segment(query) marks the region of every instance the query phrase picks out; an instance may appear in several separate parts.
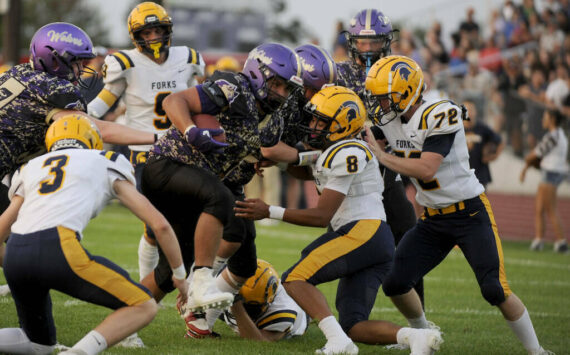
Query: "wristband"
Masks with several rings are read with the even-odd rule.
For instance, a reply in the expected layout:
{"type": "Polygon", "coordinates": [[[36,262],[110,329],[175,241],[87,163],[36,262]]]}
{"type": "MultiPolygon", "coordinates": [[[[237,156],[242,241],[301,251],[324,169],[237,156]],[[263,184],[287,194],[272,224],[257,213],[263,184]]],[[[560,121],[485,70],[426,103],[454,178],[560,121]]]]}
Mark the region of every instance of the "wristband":
{"type": "Polygon", "coordinates": [[[186,277],[186,271],[183,263],[180,266],[174,269],[172,269],[173,277],[178,280],[184,280],[186,277]]]}
{"type": "Polygon", "coordinates": [[[269,218],[273,219],[282,220],[285,212],[285,208],[278,206],[269,206],[269,218]]]}
{"type": "Polygon", "coordinates": [[[193,124],[192,124],[186,128],[184,132],[184,136],[186,136],[189,131],[193,128],[197,126],[193,124]]]}
{"type": "Polygon", "coordinates": [[[321,150],[315,150],[311,151],[300,151],[298,154],[298,160],[296,165],[299,166],[307,166],[313,164],[317,161],[320,156],[322,152],[321,150]]]}

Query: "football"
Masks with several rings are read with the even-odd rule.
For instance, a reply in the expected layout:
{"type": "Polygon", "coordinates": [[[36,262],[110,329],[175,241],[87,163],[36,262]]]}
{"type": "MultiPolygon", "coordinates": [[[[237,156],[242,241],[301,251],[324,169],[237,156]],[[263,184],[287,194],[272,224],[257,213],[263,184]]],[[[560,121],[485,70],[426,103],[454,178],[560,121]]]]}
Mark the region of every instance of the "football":
{"type": "MultiPolygon", "coordinates": [[[[191,116],[191,118],[196,126],[199,128],[218,129],[223,128],[215,116],[207,114],[196,114],[191,116]]],[[[211,137],[220,142],[226,142],[226,137],[225,133],[211,137]]]]}

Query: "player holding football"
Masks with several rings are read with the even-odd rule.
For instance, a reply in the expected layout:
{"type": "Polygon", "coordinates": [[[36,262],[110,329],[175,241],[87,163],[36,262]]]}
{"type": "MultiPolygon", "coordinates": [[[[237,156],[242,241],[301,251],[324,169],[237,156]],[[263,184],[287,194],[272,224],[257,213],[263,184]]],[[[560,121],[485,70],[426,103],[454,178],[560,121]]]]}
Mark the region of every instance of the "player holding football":
{"type": "MultiPolygon", "coordinates": [[[[309,151],[296,148],[297,143],[301,141],[305,135],[298,127],[306,115],[302,115],[298,107],[301,106],[323,87],[329,86],[336,81],[337,75],[336,66],[330,55],[323,49],[317,46],[309,44],[295,48],[303,67],[302,76],[305,95],[299,95],[293,100],[288,100],[286,107],[282,107],[271,115],[266,116],[259,125],[259,134],[263,159],[260,163],[255,163],[243,161],[223,179],[224,184],[232,191],[236,200],[241,200],[245,198],[243,186],[249,182],[257,172],[261,174],[260,170],[263,165],[278,162],[306,165],[317,159],[321,151],[309,151]]],[[[232,213],[224,229],[223,236],[214,264],[214,275],[228,262],[228,267],[217,276],[217,282],[220,287],[236,295],[245,281],[255,273],[256,267],[255,225],[252,220],[237,217],[232,213]]],[[[194,313],[186,316],[187,336],[195,338],[202,338],[212,336],[212,328],[221,311],[217,310],[208,310],[206,314],[194,313]]]]}
{"type": "MultiPolygon", "coordinates": [[[[174,126],[152,147],[149,159],[143,171],[142,190],[174,226],[181,245],[185,263],[188,268],[195,261],[194,274],[190,288],[192,294],[187,305],[183,307],[183,313],[201,311],[211,307],[222,308],[230,304],[233,298],[226,283],[218,285],[212,274],[212,268],[224,226],[228,224],[234,202],[234,196],[221,180],[235,169],[243,160],[254,161],[261,159],[259,125],[263,118],[276,110],[302,87],[301,68],[296,54],[283,45],[272,43],[259,46],[252,50],[241,73],[217,72],[202,84],[168,96],[164,102],[165,109],[174,126]],[[216,116],[222,129],[198,128],[191,117],[199,112],[216,116]],[[219,142],[212,138],[225,130],[226,142],[219,142]]],[[[158,299],[171,290],[170,273],[161,255],[160,261],[151,278],[147,277],[143,281],[158,299]]],[[[250,273],[247,279],[255,270],[255,263],[250,273]]]]}
{"type": "MultiPolygon", "coordinates": [[[[371,113],[371,108],[366,100],[364,87],[367,72],[377,60],[390,54],[391,50],[391,43],[397,30],[393,29],[390,19],[380,11],[373,9],[366,9],[361,11],[350,20],[346,34],[349,53],[349,60],[337,64],[339,75],[338,85],[350,88],[358,94],[367,107],[367,111],[371,113]]],[[[413,206],[406,197],[405,188],[400,176],[396,173],[381,164],[380,167],[385,185],[383,195],[386,215],[397,245],[405,233],[416,224],[416,216],[413,206]]],[[[414,287],[423,303],[423,279],[420,279],[414,287]]],[[[422,328],[428,325],[423,323],[422,328]]]]}
{"type": "Polygon", "coordinates": [[[426,208],[416,226],[406,233],[396,250],[394,264],[383,285],[384,293],[391,298],[400,311],[409,319],[423,317],[422,307],[415,297],[410,297],[410,290],[417,281],[440,263],[455,245],[459,246],[475,274],[483,296],[491,305],[498,306],[508,324],[530,354],[549,354],[540,346],[528,313],[523,303],[510,289],[506,278],[501,243],[491,207],[482,187],[470,167],[463,123],[465,110],[449,100],[422,101],[422,93],[425,88],[422,70],[414,60],[403,56],[388,56],[375,63],[369,71],[366,81],[366,88],[369,92],[375,123],[379,125],[392,148],[394,155],[383,151],[367,128],[367,141],[381,163],[399,173],[409,176],[417,190],[416,200],[426,208]]]}
{"type": "Polygon", "coordinates": [[[267,205],[259,199],[249,199],[236,202],[236,216],[253,219],[273,218],[300,225],[320,227],[330,226],[330,232],[325,233],[303,250],[299,261],[283,274],[282,280],[287,293],[313,318],[319,320],[319,327],[328,339],[326,345],[316,353],[325,354],[358,354],[358,349],[352,340],[372,344],[401,344],[410,346],[413,353],[425,353],[438,349],[442,339],[438,330],[403,328],[389,322],[368,320],[379,287],[391,267],[394,250],[394,240],[389,227],[386,223],[382,199],[383,182],[379,170],[377,161],[364,142],[355,138],[362,130],[367,113],[362,102],[354,92],[344,87],[334,86],[319,91],[305,107],[313,118],[308,126],[306,143],[312,148],[325,150],[311,167],[312,172],[305,169],[306,177],[314,179],[320,195],[317,207],[299,210],[267,205]],[[336,302],[340,323],[336,321],[323,294],[317,289],[315,285],[339,279],[336,302]]]}
{"type": "Polygon", "coordinates": [[[157,305],[146,288],[130,279],[126,271],[103,257],[90,255],[81,245],[82,232],[90,220],[99,213],[111,198],[117,198],[143,221],[152,227],[173,271],[173,282],[184,299],[188,288],[182,257],[174,232],[166,220],[135,187],[131,164],[118,153],[101,151],[102,141],[99,132],[90,120],[81,115],[65,115],[50,126],[45,137],[45,142],[48,153],[33,159],[14,173],[10,190],[11,204],[0,217],[0,243],[10,235],[4,262],[4,271],[16,305],[21,328],[0,328],[0,352],[24,354],[50,354],[56,343],[56,333],[49,290],[54,289],[84,301],[116,310],[70,349],[59,354],[97,354],[151,322],[157,311],[157,305]]]}
{"type": "MultiPolygon", "coordinates": [[[[162,136],[171,125],[162,104],[164,99],[171,93],[181,91],[198,84],[197,77],[204,76],[204,61],[200,53],[193,49],[185,46],[170,46],[173,24],[170,17],[163,7],[153,2],[144,2],[139,4],[130,12],[127,22],[130,37],[135,48],[118,52],[106,57],[103,72],[105,86],[95,99],[88,104],[88,114],[98,118],[102,117],[119,98],[123,96],[126,107],[126,124],[131,127],[162,136]]],[[[153,270],[158,261],[158,253],[152,231],[145,227],[145,232],[141,238],[139,245],[139,275],[141,280],[153,270]]],[[[131,153],[130,160],[134,167],[137,186],[139,191],[143,167],[148,158],[149,145],[129,146],[131,153]]]]}

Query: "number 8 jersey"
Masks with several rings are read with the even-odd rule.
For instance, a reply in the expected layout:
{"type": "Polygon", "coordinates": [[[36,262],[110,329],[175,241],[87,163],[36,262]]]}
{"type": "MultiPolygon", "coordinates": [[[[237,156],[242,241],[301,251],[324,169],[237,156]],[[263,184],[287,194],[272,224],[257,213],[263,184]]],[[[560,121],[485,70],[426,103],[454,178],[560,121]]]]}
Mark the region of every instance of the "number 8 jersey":
{"type": "Polygon", "coordinates": [[[423,206],[433,208],[442,208],[461,201],[475,197],[484,192],[484,188],[479,182],[469,164],[469,158],[462,118],[462,109],[449,100],[437,100],[423,103],[414,113],[408,122],[404,123],[400,118],[396,118],[381,128],[395,155],[406,158],[420,158],[422,152],[427,151],[441,154],[444,158],[433,179],[429,181],[423,181],[414,178],[410,178],[417,190],[416,201],[423,206]]]}
{"type": "Polygon", "coordinates": [[[342,193],[346,196],[331,220],[333,231],[348,223],[353,221],[369,219],[379,219],[386,221],[385,209],[382,202],[384,186],[383,180],[380,174],[378,161],[364,141],[354,139],[340,141],[324,151],[313,166],[313,174],[319,195],[326,188],[342,193]]]}
{"type": "MultiPolygon", "coordinates": [[[[167,59],[164,63],[158,64],[136,49],[120,51],[106,57],[103,72],[105,87],[93,101],[88,104],[88,112],[95,117],[100,117],[111,107],[115,99],[123,96],[126,107],[126,123],[129,127],[159,134],[164,133],[171,125],[162,106],[163,99],[171,93],[181,91],[198,84],[195,77],[204,75],[204,61],[200,53],[191,48],[183,46],[170,47],[167,59]]],[[[148,151],[150,146],[137,145],[128,147],[136,151],[148,151]]]]}

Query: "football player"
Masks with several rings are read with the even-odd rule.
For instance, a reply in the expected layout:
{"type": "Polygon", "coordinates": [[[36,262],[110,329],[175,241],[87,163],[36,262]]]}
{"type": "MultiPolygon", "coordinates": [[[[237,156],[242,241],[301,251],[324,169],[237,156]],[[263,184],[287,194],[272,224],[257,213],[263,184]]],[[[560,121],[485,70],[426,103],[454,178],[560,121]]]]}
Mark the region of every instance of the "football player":
{"type": "Polygon", "coordinates": [[[239,295],[230,311],[224,312],[224,321],[243,338],[265,341],[275,341],[283,339],[288,339],[294,336],[304,335],[310,321],[308,316],[287,293],[281,283],[277,272],[271,264],[258,258],[255,274],[247,279],[239,291],[239,295]]]}
{"type": "MultiPolygon", "coordinates": [[[[197,78],[204,75],[204,61],[200,53],[194,49],[184,46],[170,46],[172,34],[173,21],[163,7],[153,2],[144,2],[139,4],[130,12],[127,22],[129,34],[135,48],[121,51],[106,57],[103,72],[105,86],[95,99],[88,104],[89,115],[99,118],[105,115],[111,107],[122,96],[126,106],[126,125],[160,136],[164,134],[171,124],[162,105],[164,98],[173,92],[181,91],[198,84],[197,78]]],[[[158,253],[152,231],[146,228],[139,244],[139,275],[141,280],[152,271],[158,261],[158,253]]],[[[140,186],[143,166],[148,158],[149,145],[128,146],[131,151],[130,160],[134,167],[137,186],[140,191],[140,186]]]]}
{"type": "Polygon", "coordinates": [[[49,291],[54,289],[84,301],[116,310],[70,349],[60,354],[97,354],[151,322],[157,311],[157,305],[146,288],[130,279],[126,271],[105,258],[92,255],[82,247],[83,230],[91,218],[97,215],[112,198],[117,198],[136,215],[156,231],[157,238],[173,272],[172,282],[179,290],[182,298],[186,297],[188,287],[181,253],[174,232],[167,221],[135,187],[132,168],[127,159],[117,153],[102,151],[102,139],[97,129],[90,120],[80,115],[69,114],[62,117],[50,126],[45,136],[45,142],[48,153],[31,160],[14,174],[10,190],[11,204],[0,217],[0,243],[10,235],[4,262],[4,271],[15,302],[21,328],[0,328],[0,352],[26,354],[50,354],[56,343],[56,331],[52,313],[49,291]]]}
{"type": "MultiPolygon", "coordinates": [[[[267,115],[258,126],[261,143],[262,160],[258,163],[243,161],[223,179],[223,183],[232,191],[236,200],[241,200],[245,198],[243,186],[249,182],[257,172],[261,174],[261,167],[278,162],[290,163],[298,165],[306,165],[317,159],[321,151],[307,151],[303,149],[293,148],[302,140],[304,133],[299,131],[298,127],[302,119],[298,108],[299,102],[306,102],[306,97],[311,98],[321,87],[331,85],[337,80],[336,65],[328,53],[322,48],[312,45],[304,45],[295,49],[303,67],[302,76],[305,95],[298,95],[292,100],[288,100],[286,107],[282,107],[271,115],[267,115]]],[[[216,277],[220,287],[236,295],[245,281],[254,274],[256,269],[255,226],[252,220],[239,218],[231,214],[223,232],[223,239],[214,262],[214,275],[228,262],[228,267],[216,277]]],[[[212,328],[221,311],[216,310],[208,310],[206,314],[196,313],[188,314],[185,318],[187,329],[187,335],[196,338],[201,338],[212,336],[212,328]]],[[[269,45],[261,45],[261,49],[269,45]]]]}
{"type": "MultiPolygon", "coordinates": [[[[350,60],[337,64],[339,76],[338,84],[351,89],[356,92],[366,105],[369,113],[371,109],[366,98],[364,89],[366,74],[372,65],[379,59],[391,53],[391,43],[397,30],[393,29],[390,19],[380,11],[373,9],[364,9],[351,19],[348,25],[348,30],[346,34],[350,60]]],[[[386,215],[397,245],[406,231],[412,228],[416,222],[416,216],[414,208],[407,198],[404,185],[401,176],[380,164],[381,173],[384,181],[384,189],[383,196],[386,215]]],[[[423,279],[420,279],[414,287],[418,294],[423,304],[424,300],[423,279]]],[[[428,326],[424,323],[421,327],[428,326]]]]}
{"type": "MultiPolygon", "coordinates": [[[[174,226],[182,248],[185,263],[188,268],[195,260],[194,272],[191,286],[192,294],[187,305],[182,306],[183,315],[213,307],[222,308],[230,304],[233,299],[233,286],[227,282],[218,285],[211,273],[224,225],[228,225],[235,197],[221,180],[235,169],[244,160],[254,162],[261,159],[259,125],[263,118],[275,111],[302,87],[301,68],[296,54],[285,46],[273,42],[256,47],[251,51],[242,73],[218,72],[202,84],[170,95],[164,100],[164,107],[174,126],[151,149],[149,158],[143,172],[142,190],[174,226]],[[217,116],[221,129],[198,128],[193,122],[192,115],[203,113],[217,116]],[[219,142],[212,138],[225,130],[226,142],[219,142]]],[[[158,299],[171,290],[170,272],[161,256],[159,263],[152,276],[144,279],[143,284],[148,286],[158,299]]],[[[245,275],[244,281],[255,272],[256,255],[253,247],[253,265],[245,275]]]]}
{"type": "Polygon", "coordinates": [[[449,100],[422,101],[422,93],[425,88],[422,70],[414,60],[403,56],[388,56],[374,63],[366,79],[366,89],[370,91],[373,116],[392,148],[393,155],[383,151],[367,128],[367,140],[380,163],[397,172],[410,177],[417,190],[416,201],[426,208],[417,224],[405,234],[396,251],[393,267],[383,283],[384,294],[391,297],[398,308],[409,320],[424,316],[421,306],[415,297],[410,297],[410,290],[415,283],[443,260],[455,245],[459,246],[475,274],[483,296],[491,305],[498,306],[508,324],[530,354],[546,354],[540,346],[527,310],[519,298],[511,291],[506,278],[501,243],[491,207],[481,184],[470,167],[463,121],[466,117],[464,109],[449,100]]]}
{"type": "Polygon", "coordinates": [[[352,340],[372,344],[403,344],[411,347],[413,354],[437,350],[442,340],[438,330],[403,328],[389,322],[368,320],[379,286],[391,267],[394,250],[394,240],[386,220],[382,200],[383,181],[375,158],[364,142],[355,138],[361,133],[366,117],[366,110],[360,98],[351,90],[343,87],[334,86],[323,89],[316,94],[305,107],[312,117],[310,124],[305,127],[307,134],[306,142],[311,149],[323,149],[323,153],[311,167],[312,171],[298,171],[299,176],[303,173],[314,180],[320,194],[317,207],[308,209],[287,209],[276,206],[269,206],[259,199],[248,199],[236,202],[236,216],[253,219],[272,218],[299,225],[322,227],[330,226],[330,231],[321,236],[302,251],[300,260],[283,274],[282,280],[287,293],[313,318],[319,321],[319,327],[328,339],[326,345],[316,352],[322,354],[357,353],[358,349],[352,340]],[[340,323],[334,317],[323,295],[315,285],[340,279],[336,299],[340,323]]]}

